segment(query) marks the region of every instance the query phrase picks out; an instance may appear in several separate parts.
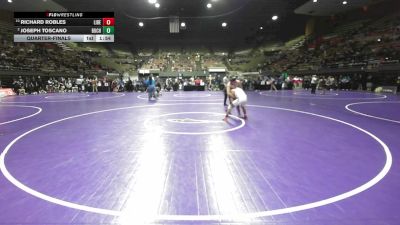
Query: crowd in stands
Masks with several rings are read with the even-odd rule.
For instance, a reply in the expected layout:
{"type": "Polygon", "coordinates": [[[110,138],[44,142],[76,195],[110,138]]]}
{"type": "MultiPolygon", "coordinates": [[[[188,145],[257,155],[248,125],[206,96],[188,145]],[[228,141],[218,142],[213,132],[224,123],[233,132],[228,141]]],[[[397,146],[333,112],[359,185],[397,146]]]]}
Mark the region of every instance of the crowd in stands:
{"type": "Polygon", "coordinates": [[[18,76],[18,78],[14,78],[10,86],[16,94],[20,95],[29,94],[57,93],[87,91],[92,90],[92,86],[110,87],[113,81],[106,79],[102,79],[100,80],[95,77],[89,77],[85,78],[81,76],[77,78],[53,77],[27,76],[18,76]],[[93,83],[96,82],[96,84],[93,83]]]}
{"type": "Polygon", "coordinates": [[[224,59],[226,58],[225,55],[215,55],[208,54],[210,55],[205,55],[203,56],[202,65],[202,70],[205,70],[211,67],[224,67],[225,65],[224,59]]]}
{"type": "Polygon", "coordinates": [[[155,55],[151,57],[144,58],[144,64],[140,67],[143,69],[155,69],[164,72],[192,72],[196,70],[196,61],[199,61],[199,58],[195,55],[189,55],[177,53],[161,53],[155,55]]]}
{"type": "Polygon", "coordinates": [[[182,55],[178,55],[169,60],[172,61],[171,70],[173,72],[191,72],[195,71],[196,66],[195,57],[193,56],[182,55]]]}
{"type": "Polygon", "coordinates": [[[141,65],[141,69],[157,69],[164,72],[165,71],[167,71],[170,66],[169,62],[170,61],[163,57],[149,57],[143,58],[143,57],[139,60],[143,61],[143,64],[141,65]]]}
{"type": "Polygon", "coordinates": [[[400,59],[400,15],[392,17],[379,25],[366,23],[359,29],[341,33],[330,34],[319,37],[311,37],[305,40],[302,46],[296,49],[290,49],[274,52],[265,52],[266,62],[260,67],[264,70],[279,72],[284,71],[319,70],[325,68],[343,68],[356,66],[365,69],[370,69],[380,65],[389,64],[398,64],[400,59]]]}
{"type": "MultiPolygon", "coordinates": [[[[135,79],[119,77],[106,77],[98,78],[94,76],[88,77],[80,76],[75,78],[67,77],[20,76],[13,79],[12,84],[8,86],[13,89],[15,93],[19,95],[32,94],[54,93],[77,92],[90,92],[94,91],[93,86],[97,87],[99,91],[104,92],[144,92],[146,89],[146,76],[135,79]]],[[[239,77],[242,83],[244,90],[252,91],[265,90],[289,90],[302,88],[306,90],[311,89],[314,76],[317,80],[317,87],[329,90],[362,90],[373,91],[377,85],[375,77],[371,75],[365,76],[358,74],[352,76],[348,75],[332,75],[326,76],[322,75],[291,76],[285,73],[279,76],[271,75],[263,75],[248,77],[239,77]]],[[[185,86],[204,86],[204,90],[217,91],[224,89],[223,78],[223,74],[200,77],[175,77],[161,78],[155,75],[155,80],[158,90],[163,91],[176,91],[184,89],[185,86]]],[[[400,90],[400,76],[398,76],[395,83],[400,90]]]]}
{"type": "MultiPolygon", "coordinates": [[[[329,34],[318,37],[309,37],[299,47],[264,53],[265,61],[254,70],[270,71],[276,73],[287,71],[318,70],[325,68],[332,68],[361,67],[365,69],[370,69],[380,65],[400,63],[400,16],[396,16],[386,23],[377,25],[366,23],[362,28],[344,33],[329,34]]],[[[3,33],[0,37],[0,70],[16,70],[46,72],[58,72],[64,74],[81,74],[90,71],[107,71],[111,73],[110,68],[95,60],[99,53],[95,52],[72,50],[67,51],[52,43],[14,43],[3,33]]],[[[240,71],[240,65],[249,64],[254,55],[223,55],[204,53],[199,55],[195,53],[185,54],[177,52],[171,53],[158,53],[154,55],[123,58],[115,58],[115,62],[122,64],[133,64],[138,69],[157,69],[163,72],[181,72],[204,71],[211,67],[223,67],[227,65],[240,71]]]]}
{"type": "MultiPolygon", "coordinates": [[[[136,91],[137,92],[142,92],[146,90],[146,77],[134,79],[129,78],[125,79],[122,76],[113,78],[108,77],[98,78],[93,76],[91,77],[87,77],[81,76],[76,78],[52,77],[28,76],[19,76],[18,78],[14,78],[10,86],[16,94],[20,95],[31,94],[56,93],[77,92],[93,92],[93,86],[97,87],[100,92],[123,92],[125,91],[130,92],[136,91]]],[[[155,80],[160,89],[168,91],[176,91],[182,89],[182,87],[187,85],[206,86],[211,88],[210,84],[200,78],[163,78],[156,77],[155,80]]]]}
{"type": "Polygon", "coordinates": [[[13,43],[11,38],[5,34],[0,34],[0,70],[17,71],[28,71],[43,72],[47,73],[52,72],[56,72],[66,74],[74,74],[102,70],[103,68],[98,64],[93,62],[92,58],[96,56],[94,52],[72,51],[67,51],[52,43],[13,43]]]}
{"type": "Polygon", "coordinates": [[[226,56],[214,55],[207,53],[191,53],[185,54],[177,52],[171,52],[169,53],[159,53],[154,55],[150,57],[141,57],[144,63],[141,65],[141,69],[154,69],[158,70],[162,72],[185,72],[202,71],[206,70],[211,67],[225,67],[225,61],[226,56]]]}
{"type": "MultiPolygon", "coordinates": [[[[377,21],[364,21],[357,25],[357,30],[349,30],[303,39],[300,44],[290,48],[284,48],[278,51],[265,51],[263,55],[258,54],[264,62],[253,67],[255,71],[268,74],[268,76],[257,76],[249,78],[243,78],[244,88],[248,90],[255,90],[267,88],[273,83],[278,89],[288,89],[301,87],[308,88],[311,81],[311,76],[291,76],[286,74],[295,71],[320,71],[324,69],[332,69],[356,67],[366,71],[386,65],[400,65],[400,15],[392,15],[377,21]]],[[[81,82],[77,74],[101,74],[98,72],[117,72],[121,74],[125,71],[114,71],[102,62],[93,59],[100,57],[100,52],[72,49],[67,50],[53,43],[12,43],[11,34],[3,33],[0,37],[0,71],[32,71],[44,74],[52,74],[56,73],[62,75],[54,77],[25,76],[14,78],[11,85],[18,94],[22,89],[27,93],[62,92],[74,91],[77,86],[79,91],[88,91],[95,78],[101,91],[141,91],[145,90],[143,78],[135,80],[116,78],[106,78],[98,79],[91,75],[86,75],[81,82]]],[[[156,54],[140,55],[135,56],[131,53],[119,55],[110,50],[110,54],[102,57],[111,57],[118,64],[131,64],[137,69],[155,69],[161,72],[169,72],[177,74],[178,78],[158,78],[158,82],[165,90],[176,90],[186,85],[192,85],[197,78],[183,78],[179,75],[184,72],[205,71],[209,68],[226,66],[240,70],[242,65],[251,65],[257,51],[251,51],[247,54],[234,54],[202,52],[160,52],[156,54]]],[[[373,90],[377,83],[383,83],[375,77],[367,73],[340,74],[334,73],[320,76],[318,79],[335,89],[352,90],[373,90]]],[[[220,90],[222,79],[219,75],[213,75],[211,79],[204,72],[204,77],[199,78],[204,85],[210,90],[220,90]]]]}
{"type": "MultiPolygon", "coordinates": [[[[240,71],[243,65],[249,64],[251,62],[251,58],[247,55],[237,55],[233,54],[235,55],[230,56],[228,60],[228,62],[231,68],[236,71],[238,70],[240,71]]],[[[257,69],[256,67],[255,69],[257,69]]],[[[249,70],[248,72],[250,72],[249,70]]]]}

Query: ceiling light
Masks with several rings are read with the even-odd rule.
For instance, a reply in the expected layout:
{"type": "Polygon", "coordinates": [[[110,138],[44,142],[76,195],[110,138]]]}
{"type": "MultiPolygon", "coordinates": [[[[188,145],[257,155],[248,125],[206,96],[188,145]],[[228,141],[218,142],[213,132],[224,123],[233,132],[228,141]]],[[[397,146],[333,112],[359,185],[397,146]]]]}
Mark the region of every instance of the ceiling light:
{"type": "Polygon", "coordinates": [[[149,0],[147,1],[151,4],[154,4],[158,1],[156,0],[149,0]]]}
{"type": "Polygon", "coordinates": [[[345,5],[349,2],[346,1],[343,1],[342,4],[345,5]]]}
{"type": "Polygon", "coordinates": [[[159,3],[155,3],[155,7],[158,8],[160,7],[160,4],[159,3]]]}
{"type": "Polygon", "coordinates": [[[262,25],[261,27],[259,27],[260,30],[264,30],[263,29],[262,25]]]}
{"type": "Polygon", "coordinates": [[[12,0],[8,0],[8,3],[12,3],[12,0]]]}
{"type": "Polygon", "coordinates": [[[209,2],[206,6],[208,7],[206,8],[211,8],[212,6],[211,2],[210,4],[209,2]]]}
{"type": "Polygon", "coordinates": [[[226,27],[227,25],[226,21],[225,23],[224,21],[221,25],[223,26],[221,27],[226,27]]]}
{"type": "Polygon", "coordinates": [[[139,27],[143,27],[144,25],[144,23],[142,22],[140,22],[138,23],[139,27]]]}
{"type": "Polygon", "coordinates": [[[272,20],[274,20],[274,21],[278,19],[278,17],[279,16],[276,15],[272,16],[272,20]]]}
{"type": "Polygon", "coordinates": [[[185,22],[181,22],[180,26],[182,27],[186,27],[186,23],[185,22]]]}
{"type": "Polygon", "coordinates": [[[314,3],[318,2],[318,0],[313,0],[314,3]]]}

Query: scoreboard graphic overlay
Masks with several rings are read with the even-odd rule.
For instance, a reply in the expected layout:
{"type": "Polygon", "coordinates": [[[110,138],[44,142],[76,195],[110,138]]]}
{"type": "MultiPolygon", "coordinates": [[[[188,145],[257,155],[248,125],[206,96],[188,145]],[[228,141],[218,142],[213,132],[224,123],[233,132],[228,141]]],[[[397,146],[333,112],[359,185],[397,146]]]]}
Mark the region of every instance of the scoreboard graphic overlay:
{"type": "Polygon", "coordinates": [[[14,12],[14,42],[114,42],[115,21],[114,12],[14,12]]]}

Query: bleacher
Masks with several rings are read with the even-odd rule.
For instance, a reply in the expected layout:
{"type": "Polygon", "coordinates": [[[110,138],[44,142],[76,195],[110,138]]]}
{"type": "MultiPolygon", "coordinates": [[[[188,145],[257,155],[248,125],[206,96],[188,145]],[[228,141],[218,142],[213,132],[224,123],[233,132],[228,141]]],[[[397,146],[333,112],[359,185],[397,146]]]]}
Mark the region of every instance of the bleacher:
{"type": "Polygon", "coordinates": [[[341,35],[351,32],[359,31],[362,28],[371,20],[359,20],[349,23],[336,27],[333,31],[334,34],[341,35]]]}

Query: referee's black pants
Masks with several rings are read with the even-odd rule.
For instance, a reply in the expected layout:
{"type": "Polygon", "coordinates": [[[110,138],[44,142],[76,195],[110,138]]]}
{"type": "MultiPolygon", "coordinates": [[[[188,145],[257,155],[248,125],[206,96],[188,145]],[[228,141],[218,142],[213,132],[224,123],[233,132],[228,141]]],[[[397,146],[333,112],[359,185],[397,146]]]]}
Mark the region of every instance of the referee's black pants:
{"type": "Polygon", "coordinates": [[[314,94],[316,93],[316,90],[317,84],[311,84],[311,93],[314,94]]]}

